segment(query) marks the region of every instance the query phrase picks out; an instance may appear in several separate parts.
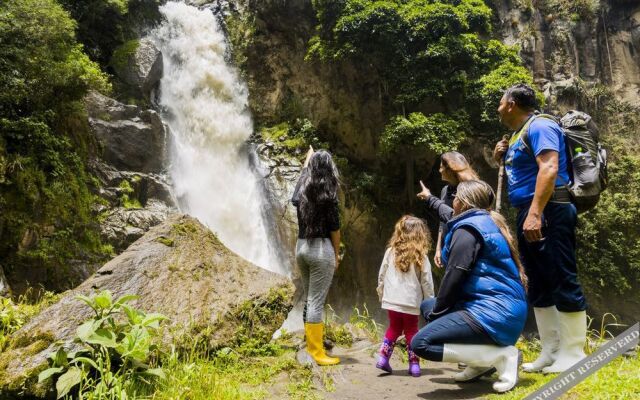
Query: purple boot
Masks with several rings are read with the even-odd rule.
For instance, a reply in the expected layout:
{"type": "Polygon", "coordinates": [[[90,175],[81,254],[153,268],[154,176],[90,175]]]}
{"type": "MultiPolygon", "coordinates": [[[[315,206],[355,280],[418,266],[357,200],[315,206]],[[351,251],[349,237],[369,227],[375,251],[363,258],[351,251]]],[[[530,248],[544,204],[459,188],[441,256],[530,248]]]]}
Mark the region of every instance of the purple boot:
{"type": "Polygon", "coordinates": [[[385,338],[380,348],[378,360],[375,367],[381,369],[386,372],[392,373],[392,368],[389,362],[393,352],[395,344],[396,343],[385,338]]]}
{"type": "Polygon", "coordinates": [[[419,359],[417,355],[410,349],[412,348],[408,348],[409,370],[408,369],[409,374],[413,376],[413,377],[417,377],[421,376],[421,371],[419,363],[419,359]]]}

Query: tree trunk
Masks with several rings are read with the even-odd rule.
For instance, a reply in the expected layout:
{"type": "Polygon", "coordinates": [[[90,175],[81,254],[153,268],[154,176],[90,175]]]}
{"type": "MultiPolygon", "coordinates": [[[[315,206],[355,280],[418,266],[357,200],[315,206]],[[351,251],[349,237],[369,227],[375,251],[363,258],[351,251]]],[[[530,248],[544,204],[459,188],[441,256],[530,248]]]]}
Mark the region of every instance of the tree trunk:
{"type": "Polygon", "coordinates": [[[412,207],[414,202],[415,195],[414,188],[414,157],[411,152],[407,152],[405,158],[406,165],[405,174],[405,186],[407,197],[410,207],[412,207]]]}

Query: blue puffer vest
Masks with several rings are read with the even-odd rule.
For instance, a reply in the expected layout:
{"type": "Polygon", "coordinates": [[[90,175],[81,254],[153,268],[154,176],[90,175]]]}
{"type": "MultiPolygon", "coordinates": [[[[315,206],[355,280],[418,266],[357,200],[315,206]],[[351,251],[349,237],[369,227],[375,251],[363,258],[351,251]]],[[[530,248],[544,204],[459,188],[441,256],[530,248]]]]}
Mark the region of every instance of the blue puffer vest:
{"type": "Polygon", "coordinates": [[[461,299],[455,306],[456,310],[467,310],[483,327],[489,336],[497,343],[501,345],[514,345],[524,327],[527,316],[527,304],[525,291],[520,279],[517,267],[511,256],[507,241],[491,218],[488,212],[484,210],[472,209],[447,222],[448,232],[445,238],[442,254],[442,260],[446,264],[449,255],[451,239],[457,229],[464,226],[469,227],[478,232],[483,237],[483,244],[477,260],[463,286],[461,299]]]}

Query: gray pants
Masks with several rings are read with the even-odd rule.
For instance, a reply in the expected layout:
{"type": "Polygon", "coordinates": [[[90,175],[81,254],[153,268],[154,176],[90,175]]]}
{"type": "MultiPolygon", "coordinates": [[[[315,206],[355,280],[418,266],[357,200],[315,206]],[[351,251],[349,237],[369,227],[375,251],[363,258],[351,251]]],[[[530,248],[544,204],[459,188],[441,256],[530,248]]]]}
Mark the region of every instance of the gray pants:
{"type": "Polygon", "coordinates": [[[335,269],[335,253],[329,238],[315,238],[313,239],[298,239],[296,246],[296,260],[301,272],[302,280],[306,298],[306,317],[304,322],[315,323],[322,322],[322,314],[325,302],[332,280],[335,269]]]}

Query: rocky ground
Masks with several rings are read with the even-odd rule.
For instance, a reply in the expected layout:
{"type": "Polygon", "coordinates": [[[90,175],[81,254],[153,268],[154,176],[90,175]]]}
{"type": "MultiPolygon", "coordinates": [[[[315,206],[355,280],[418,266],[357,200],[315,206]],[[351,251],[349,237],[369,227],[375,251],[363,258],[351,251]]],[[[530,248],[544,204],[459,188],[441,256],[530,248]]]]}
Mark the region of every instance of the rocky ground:
{"type": "MultiPolygon", "coordinates": [[[[392,359],[393,373],[387,374],[375,368],[377,345],[366,340],[357,341],[351,348],[334,348],[331,354],[341,358],[341,365],[329,367],[314,367],[316,393],[320,398],[330,400],[391,399],[478,399],[494,392],[491,386],[495,378],[484,378],[476,383],[458,384],[454,382],[453,375],[459,371],[457,364],[447,363],[421,362],[422,376],[417,379],[407,374],[408,363],[402,360],[400,352],[396,351],[392,359]]],[[[271,388],[270,392],[274,399],[291,399],[286,390],[287,376],[282,374],[280,381],[271,388]]],[[[521,384],[527,384],[524,379],[521,384]]]]}

